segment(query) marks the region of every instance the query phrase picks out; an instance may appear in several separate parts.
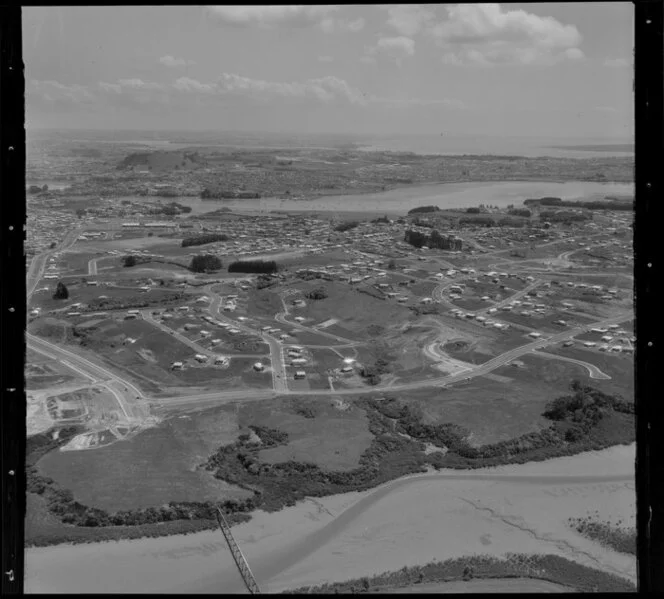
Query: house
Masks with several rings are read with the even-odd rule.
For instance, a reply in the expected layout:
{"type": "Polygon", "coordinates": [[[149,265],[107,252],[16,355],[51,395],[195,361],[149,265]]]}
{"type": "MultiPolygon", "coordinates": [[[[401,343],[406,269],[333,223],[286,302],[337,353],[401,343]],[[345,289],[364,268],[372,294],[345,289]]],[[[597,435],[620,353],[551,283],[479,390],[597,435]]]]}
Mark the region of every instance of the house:
{"type": "Polygon", "coordinates": [[[253,369],[258,372],[260,372],[264,371],[264,365],[260,362],[258,362],[253,365],[253,369]]]}
{"type": "Polygon", "coordinates": [[[201,354],[197,354],[194,356],[197,361],[201,363],[207,362],[208,358],[206,355],[201,354]]]}
{"type": "Polygon", "coordinates": [[[345,374],[353,372],[353,370],[352,366],[346,365],[348,366],[343,366],[340,370],[340,372],[345,374]]]}
{"type": "Polygon", "coordinates": [[[531,332],[530,334],[529,332],[529,337],[536,339],[537,339],[541,337],[541,333],[535,332],[531,332]]]}
{"type": "Polygon", "coordinates": [[[296,379],[302,379],[306,378],[306,374],[305,371],[296,371],[294,377],[296,379]]]}
{"type": "Polygon", "coordinates": [[[183,368],[183,362],[179,361],[178,361],[171,363],[171,369],[174,370],[182,370],[183,368]]]}
{"type": "Polygon", "coordinates": [[[299,357],[291,360],[291,365],[294,366],[300,366],[306,364],[307,360],[304,358],[299,357]]]}
{"type": "Polygon", "coordinates": [[[214,363],[217,365],[228,365],[229,361],[229,358],[224,356],[217,356],[215,359],[214,363]]]}

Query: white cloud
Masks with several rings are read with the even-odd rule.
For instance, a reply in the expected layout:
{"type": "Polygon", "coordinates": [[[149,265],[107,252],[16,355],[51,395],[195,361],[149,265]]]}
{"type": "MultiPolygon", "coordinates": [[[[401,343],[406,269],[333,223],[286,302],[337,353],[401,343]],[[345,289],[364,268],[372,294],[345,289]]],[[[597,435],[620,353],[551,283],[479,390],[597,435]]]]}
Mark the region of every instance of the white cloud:
{"type": "Polygon", "coordinates": [[[613,59],[608,59],[603,62],[605,67],[618,68],[626,67],[630,66],[630,62],[626,59],[622,58],[617,58],[613,59]]]}
{"type": "Polygon", "coordinates": [[[30,80],[27,92],[27,97],[29,100],[32,94],[50,103],[70,102],[78,104],[93,102],[95,98],[94,94],[84,86],[77,84],[63,84],[59,82],[51,80],[46,80],[42,81],[36,80],[30,80]]]}
{"type": "Polygon", "coordinates": [[[116,83],[100,82],[95,86],[67,85],[52,81],[30,81],[28,87],[28,97],[54,105],[75,107],[81,103],[105,103],[109,106],[123,105],[128,106],[168,105],[187,107],[193,102],[203,102],[206,98],[213,101],[225,97],[251,98],[275,102],[277,98],[318,102],[329,104],[339,102],[361,108],[372,106],[399,109],[433,106],[456,109],[461,109],[465,106],[457,100],[449,99],[388,98],[365,93],[351,85],[347,81],[331,75],[297,82],[283,82],[255,79],[232,73],[224,73],[214,82],[203,82],[187,77],[180,77],[170,84],[162,84],[134,78],[120,79],[116,83]]]}
{"type": "Polygon", "coordinates": [[[427,32],[443,50],[442,61],[448,64],[494,65],[543,65],[552,64],[565,60],[579,60],[585,56],[579,48],[582,38],[575,26],[563,24],[551,17],[543,17],[521,10],[503,10],[499,4],[478,4],[446,6],[447,19],[428,28],[427,32]]]}
{"type": "Polygon", "coordinates": [[[194,79],[186,77],[179,77],[173,85],[176,90],[186,92],[194,92],[210,94],[211,93],[215,93],[216,89],[215,84],[204,84],[194,79]]]}
{"type": "Polygon", "coordinates": [[[123,88],[129,88],[139,90],[159,90],[164,88],[161,84],[153,82],[146,82],[140,79],[136,78],[129,79],[119,79],[118,84],[123,88]]]}
{"type": "Polygon", "coordinates": [[[177,68],[175,67],[189,66],[195,64],[195,62],[186,60],[182,58],[177,58],[170,55],[166,55],[159,58],[159,62],[163,65],[168,67],[177,68]]]}
{"type": "Polygon", "coordinates": [[[427,22],[434,18],[434,12],[428,6],[415,4],[413,5],[395,5],[382,7],[388,12],[388,17],[387,24],[397,31],[401,35],[411,37],[420,32],[427,22]]]}
{"type": "Polygon", "coordinates": [[[371,63],[373,58],[378,54],[382,54],[391,57],[397,64],[401,64],[401,60],[406,57],[415,55],[415,42],[410,38],[403,36],[397,37],[383,37],[379,38],[375,46],[365,48],[365,56],[363,62],[371,63]]]}
{"type": "Polygon", "coordinates": [[[208,13],[214,17],[228,24],[243,26],[257,26],[265,28],[281,24],[290,25],[304,25],[319,22],[332,13],[338,10],[339,6],[320,6],[292,5],[274,6],[207,6],[208,13]]]}
{"type": "Polygon", "coordinates": [[[321,62],[326,63],[330,63],[334,61],[334,59],[332,56],[324,55],[323,56],[319,56],[318,59],[321,62]]]}
{"type": "Polygon", "coordinates": [[[326,18],[322,19],[319,24],[321,28],[325,33],[344,32],[349,32],[356,33],[360,31],[364,28],[365,22],[364,18],[359,18],[353,21],[349,21],[341,19],[335,19],[327,16],[326,18]]]}

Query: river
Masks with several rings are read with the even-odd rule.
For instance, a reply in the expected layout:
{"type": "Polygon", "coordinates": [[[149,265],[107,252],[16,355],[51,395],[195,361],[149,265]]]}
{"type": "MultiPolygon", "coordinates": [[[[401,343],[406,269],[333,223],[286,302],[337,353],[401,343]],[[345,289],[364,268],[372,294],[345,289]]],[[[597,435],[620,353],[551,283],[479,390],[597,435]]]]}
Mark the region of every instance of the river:
{"type": "Polygon", "coordinates": [[[415,185],[374,193],[347,195],[331,195],[308,200],[269,198],[234,200],[206,200],[188,197],[175,200],[192,208],[192,214],[214,211],[222,207],[250,212],[291,211],[348,212],[404,214],[409,210],[418,206],[435,205],[442,209],[474,207],[483,204],[504,208],[509,205],[522,206],[525,199],[551,196],[569,200],[597,199],[609,195],[634,195],[634,185],[630,183],[606,183],[577,181],[557,182],[508,181],[504,182],[482,182],[415,185]]]}
{"type": "MultiPolygon", "coordinates": [[[[508,552],[554,553],[635,581],[636,558],[611,551],[578,535],[567,523],[569,517],[581,517],[596,508],[602,517],[633,524],[635,516],[634,470],[635,444],[543,462],[463,472],[448,471],[398,479],[375,489],[302,502],[276,513],[257,512],[251,521],[232,528],[233,532],[264,592],[278,592],[303,585],[344,580],[438,560],[474,554],[503,555],[508,552]]],[[[26,593],[128,592],[229,593],[242,592],[244,587],[220,532],[208,531],[185,536],[29,549],[26,553],[26,593]]]]}

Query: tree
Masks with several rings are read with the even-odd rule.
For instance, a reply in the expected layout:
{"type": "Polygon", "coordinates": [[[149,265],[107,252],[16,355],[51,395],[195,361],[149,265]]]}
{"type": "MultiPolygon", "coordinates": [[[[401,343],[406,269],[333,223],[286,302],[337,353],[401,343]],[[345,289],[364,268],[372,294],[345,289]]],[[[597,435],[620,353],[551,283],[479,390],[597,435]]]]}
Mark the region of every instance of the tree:
{"type": "Polygon", "coordinates": [[[56,289],[53,295],[53,299],[69,299],[69,293],[67,287],[60,280],[57,284],[56,289]]]}
{"type": "Polygon", "coordinates": [[[397,262],[393,259],[390,259],[388,263],[387,268],[390,270],[395,270],[397,266],[396,263],[397,262]]]}
{"type": "Polygon", "coordinates": [[[137,260],[135,256],[131,255],[126,255],[128,256],[123,257],[123,266],[126,267],[132,267],[136,265],[137,264],[137,260]]]}
{"type": "Polygon", "coordinates": [[[55,248],[57,244],[58,243],[54,241],[54,242],[51,243],[49,247],[51,249],[55,248]]]}
{"type": "Polygon", "coordinates": [[[201,273],[218,270],[222,268],[222,262],[218,257],[211,255],[197,255],[192,258],[190,266],[190,270],[194,272],[201,273]]]}
{"type": "Polygon", "coordinates": [[[476,207],[469,207],[468,209],[467,207],[466,213],[473,214],[479,214],[480,212],[480,208],[476,207]]]}

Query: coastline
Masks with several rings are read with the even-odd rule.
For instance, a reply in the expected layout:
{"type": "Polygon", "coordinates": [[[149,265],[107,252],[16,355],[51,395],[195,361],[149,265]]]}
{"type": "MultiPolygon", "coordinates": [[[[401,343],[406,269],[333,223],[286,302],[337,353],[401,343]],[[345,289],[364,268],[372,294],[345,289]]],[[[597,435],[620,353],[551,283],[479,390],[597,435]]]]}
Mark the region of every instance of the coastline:
{"type": "MultiPolygon", "coordinates": [[[[270,592],[377,573],[429,561],[478,553],[502,554],[511,551],[557,553],[632,579],[635,575],[635,559],[603,548],[566,528],[565,516],[582,515],[590,505],[627,520],[634,517],[633,492],[635,444],[541,462],[464,471],[446,471],[408,476],[366,491],[304,501],[275,513],[255,512],[251,521],[233,527],[233,534],[247,558],[260,585],[270,592]],[[486,510],[504,509],[515,511],[513,515],[491,516],[486,510]],[[438,542],[441,533],[455,535],[455,544],[438,542]],[[459,497],[484,504],[480,509],[463,502],[459,497]],[[504,520],[518,517],[524,530],[504,520]]],[[[62,545],[26,550],[26,592],[199,592],[242,592],[244,587],[220,532],[208,531],[186,535],[80,545],[62,545]]]]}

